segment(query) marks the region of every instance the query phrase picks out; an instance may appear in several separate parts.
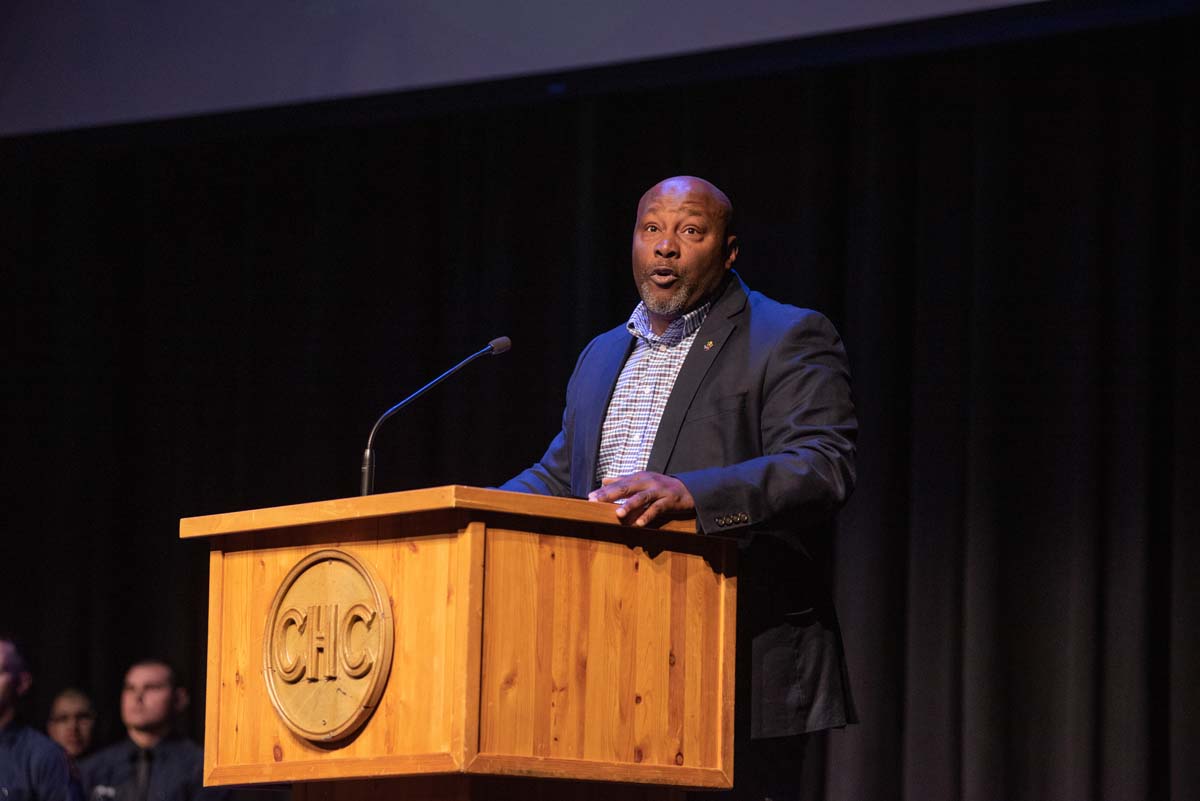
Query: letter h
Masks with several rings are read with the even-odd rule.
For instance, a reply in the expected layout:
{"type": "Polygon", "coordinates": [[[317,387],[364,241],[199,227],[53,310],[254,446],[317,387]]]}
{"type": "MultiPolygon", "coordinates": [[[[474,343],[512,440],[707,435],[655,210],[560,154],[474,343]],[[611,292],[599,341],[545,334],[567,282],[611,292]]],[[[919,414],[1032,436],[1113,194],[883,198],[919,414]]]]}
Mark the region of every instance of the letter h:
{"type": "Polygon", "coordinates": [[[337,679],[337,655],[336,646],[338,606],[334,605],[310,605],[308,615],[308,636],[309,652],[307,678],[311,681],[318,681],[322,675],[328,679],[337,679]],[[324,666],[323,674],[321,670],[322,662],[324,666]]]}

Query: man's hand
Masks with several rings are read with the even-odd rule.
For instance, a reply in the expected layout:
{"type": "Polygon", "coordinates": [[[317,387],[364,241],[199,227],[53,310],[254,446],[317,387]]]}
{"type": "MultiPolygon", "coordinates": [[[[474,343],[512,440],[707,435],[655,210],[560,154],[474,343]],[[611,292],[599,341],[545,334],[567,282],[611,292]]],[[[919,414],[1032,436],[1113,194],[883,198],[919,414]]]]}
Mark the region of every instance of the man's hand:
{"type": "Polygon", "coordinates": [[[695,502],[690,492],[682,482],[673,477],[653,472],[644,471],[625,476],[604,479],[602,488],[589,494],[588,500],[599,502],[613,502],[625,498],[624,504],[616,509],[616,516],[623,521],[634,520],[633,525],[643,527],[664,515],[681,515],[694,512],[695,502]]]}

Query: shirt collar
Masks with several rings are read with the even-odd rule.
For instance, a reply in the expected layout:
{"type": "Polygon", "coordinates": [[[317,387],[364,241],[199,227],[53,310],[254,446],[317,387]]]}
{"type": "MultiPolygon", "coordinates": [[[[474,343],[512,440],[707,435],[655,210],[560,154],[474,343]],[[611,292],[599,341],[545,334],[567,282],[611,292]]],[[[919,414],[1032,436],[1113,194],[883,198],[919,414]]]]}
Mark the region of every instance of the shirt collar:
{"type": "Polygon", "coordinates": [[[675,346],[699,329],[711,307],[711,300],[672,321],[661,335],[653,333],[648,311],[644,302],[639,302],[625,326],[633,336],[642,338],[652,344],[660,344],[675,346]]]}
{"type": "Polygon", "coordinates": [[[134,759],[140,751],[144,750],[153,755],[168,751],[172,748],[171,743],[181,737],[176,732],[172,731],[157,743],[153,746],[147,749],[143,749],[127,736],[123,742],[127,751],[126,756],[130,759],[134,759]]]}

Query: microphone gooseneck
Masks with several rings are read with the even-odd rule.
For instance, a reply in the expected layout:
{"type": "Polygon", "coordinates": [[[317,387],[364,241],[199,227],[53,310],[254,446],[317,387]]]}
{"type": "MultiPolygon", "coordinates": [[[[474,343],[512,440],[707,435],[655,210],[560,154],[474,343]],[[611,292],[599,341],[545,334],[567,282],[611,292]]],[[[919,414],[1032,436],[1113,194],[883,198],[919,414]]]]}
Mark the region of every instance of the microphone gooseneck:
{"type": "Polygon", "coordinates": [[[503,336],[491,340],[485,347],[461,361],[383,413],[374,424],[369,434],[361,468],[361,496],[372,494],[374,487],[374,469],[375,465],[373,443],[375,437],[382,423],[394,414],[449,377],[479,357],[490,354],[498,355],[508,351],[512,344],[510,338],[503,336]]]}

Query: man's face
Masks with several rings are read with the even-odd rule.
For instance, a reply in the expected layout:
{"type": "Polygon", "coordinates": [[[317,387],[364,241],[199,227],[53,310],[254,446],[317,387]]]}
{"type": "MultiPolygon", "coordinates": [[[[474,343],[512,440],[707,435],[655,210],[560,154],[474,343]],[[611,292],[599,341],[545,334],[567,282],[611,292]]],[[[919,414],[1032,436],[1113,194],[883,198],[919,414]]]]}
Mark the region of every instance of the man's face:
{"type": "Polygon", "coordinates": [[[158,730],[170,724],[175,705],[175,693],[172,685],[170,669],[166,666],[158,664],[136,665],[127,672],[121,698],[121,714],[123,722],[129,729],[151,731],[158,730]]]}
{"type": "Polygon", "coordinates": [[[91,704],[86,698],[75,694],[65,694],[59,696],[53,703],[47,725],[47,734],[65,750],[72,758],[79,757],[91,747],[95,717],[91,704]]]}
{"type": "Polygon", "coordinates": [[[735,237],[726,234],[727,206],[710,185],[696,178],[670,178],[645,193],[639,205],[632,245],[633,276],[640,295],[648,310],[664,325],[695,306],[714,291],[736,258],[735,237]]]}

